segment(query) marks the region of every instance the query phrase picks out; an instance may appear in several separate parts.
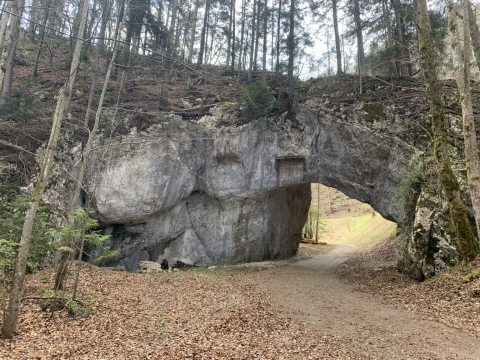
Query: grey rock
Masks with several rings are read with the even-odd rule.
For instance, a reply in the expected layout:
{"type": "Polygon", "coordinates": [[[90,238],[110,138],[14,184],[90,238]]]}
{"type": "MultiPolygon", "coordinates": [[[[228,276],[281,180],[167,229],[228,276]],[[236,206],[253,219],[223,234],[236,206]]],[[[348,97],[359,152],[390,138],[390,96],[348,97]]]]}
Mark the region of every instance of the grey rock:
{"type": "Polygon", "coordinates": [[[138,272],[141,273],[157,273],[162,271],[160,264],[155,262],[147,261],[140,261],[138,264],[138,272]]]}
{"type": "MultiPolygon", "coordinates": [[[[164,258],[173,263],[176,259],[194,265],[208,266],[286,258],[296,253],[310,203],[310,183],[318,183],[337,188],[348,196],[370,204],[383,216],[405,228],[397,250],[398,268],[421,280],[459,259],[449,230],[449,216],[441,192],[424,187],[414,209],[407,209],[395,192],[410,161],[420,161],[422,153],[413,141],[408,141],[400,135],[405,133],[406,125],[395,105],[385,109],[385,118],[366,122],[363,102],[332,109],[328,97],[310,99],[299,106],[294,117],[262,118],[237,127],[220,125],[233,119],[236,115],[225,108],[211,109],[210,114],[194,120],[184,120],[176,114],[159,114],[157,123],[140,132],[134,131],[111,138],[98,136],[91,154],[86,178],[98,219],[111,238],[106,245],[119,253],[107,266],[123,266],[129,271],[136,271],[140,261],[160,262],[164,258]],[[412,231],[406,225],[413,222],[412,231]]],[[[64,212],[73,183],[66,180],[64,184],[53,186],[46,193],[46,201],[64,212]]],[[[429,136],[421,131],[410,138],[429,141],[429,136]]],[[[69,161],[78,163],[79,152],[76,148],[69,161]]],[[[54,168],[60,175],[62,166],[75,174],[76,170],[64,165],[54,168]]]]}
{"type": "Polygon", "coordinates": [[[357,115],[342,120],[323,112],[323,102],[308,101],[300,107],[294,122],[284,117],[261,119],[237,128],[217,127],[217,122],[228,117],[223,110],[213,111],[214,116],[206,116],[197,122],[182,120],[178,117],[167,117],[160,125],[152,126],[145,133],[133,133],[112,139],[102,139],[102,151],[93,153],[96,166],[89,169],[88,180],[94,190],[94,201],[98,217],[102,224],[111,229],[112,239],[108,242],[111,248],[120,251],[114,263],[125,266],[128,271],[136,271],[138,262],[145,260],[159,262],[164,258],[204,266],[285,258],[296,253],[310,203],[310,183],[318,182],[335,187],[350,196],[370,204],[385,217],[401,224],[404,216],[404,207],[395,199],[394,191],[407,161],[420,152],[399,139],[385,136],[361,124],[357,115]]]}

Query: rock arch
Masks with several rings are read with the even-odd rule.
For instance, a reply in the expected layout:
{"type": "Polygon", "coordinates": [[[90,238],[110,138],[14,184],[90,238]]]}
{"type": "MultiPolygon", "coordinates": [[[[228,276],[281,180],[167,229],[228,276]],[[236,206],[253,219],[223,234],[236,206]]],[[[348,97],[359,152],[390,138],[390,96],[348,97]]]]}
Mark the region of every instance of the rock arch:
{"type": "Polygon", "coordinates": [[[120,252],[115,262],[134,272],[140,260],[160,261],[165,258],[203,265],[223,264],[281,258],[295,254],[310,202],[310,183],[320,183],[337,188],[349,196],[370,204],[386,218],[402,224],[405,213],[403,205],[395,195],[395,189],[409,160],[418,155],[418,151],[398,138],[385,135],[365,125],[356,113],[340,116],[327,111],[323,102],[312,98],[301,105],[293,118],[286,117],[262,119],[237,127],[220,127],[214,126],[227,115],[217,110],[212,117],[207,116],[198,121],[186,121],[176,116],[167,117],[146,131],[115,138],[102,147],[102,155],[108,161],[100,162],[100,151],[96,152],[100,166],[90,170],[90,180],[96,184],[94,198],[98,217],[111,236],[110,246],[120,252]]]}

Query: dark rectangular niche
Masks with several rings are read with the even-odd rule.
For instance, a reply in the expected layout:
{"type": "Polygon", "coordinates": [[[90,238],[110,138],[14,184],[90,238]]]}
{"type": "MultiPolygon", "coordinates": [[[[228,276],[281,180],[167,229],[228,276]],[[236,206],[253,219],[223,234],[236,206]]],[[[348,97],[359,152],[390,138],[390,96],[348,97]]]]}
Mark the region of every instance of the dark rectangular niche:
{"type": "Polygon", "coordinates": [[[284,186],[301,183],[303,180],[305,168],[305,158],[302,156],[287,156],[283,157],[277,157],[275,165],[276,173],[276,186],[284,186]]]}

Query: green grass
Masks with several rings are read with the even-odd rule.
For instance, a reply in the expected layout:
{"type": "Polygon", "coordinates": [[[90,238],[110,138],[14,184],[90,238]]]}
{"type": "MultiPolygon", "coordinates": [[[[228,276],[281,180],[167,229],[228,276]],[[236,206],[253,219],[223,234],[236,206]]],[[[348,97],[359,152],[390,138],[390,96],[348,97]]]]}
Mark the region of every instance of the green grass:
{"type": "Polygon", "coordinates": [[[361,216],[332,219],[326,219],[326,229],[322,232],[319,240],[331,244],[354,244],[363,247],[369,247],[381,242],[395,235],[397,230],[396,224],[384,219],[378,213],[373,218],[371,214],[361,216]]]}

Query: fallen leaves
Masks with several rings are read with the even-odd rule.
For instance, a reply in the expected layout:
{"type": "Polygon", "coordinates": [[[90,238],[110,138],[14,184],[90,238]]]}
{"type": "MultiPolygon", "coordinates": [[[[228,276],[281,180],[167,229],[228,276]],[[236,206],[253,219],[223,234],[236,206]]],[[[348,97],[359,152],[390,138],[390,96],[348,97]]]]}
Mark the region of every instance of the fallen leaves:
{"type": "Polygon", "coordinates": [[[352,257],[345,265],[340,267],[338,273],[344,281],[354,286],[359,290],[373,295],[376,299],[385,303],[399,306],[413,312],[424,319],[438,321],[452,327],[460,329],[473,334],[480,335],[480,300],[476,294],[480,294],[480,280],[475,281],[465,284],[461,283],[464,276],[479,266],[480,259],[473,263],[467,268],[458,265],[439,273],[434,277],[422,282],[414,280],[403,274],[399,273],[392,264],[386,265],[386,259],[392,256],[394,243],[392,243],[359,253],[352,257]],[[375,267],[379,264],[383,264],[381,269],[375,267]]]}
{"type": "MultiPolygon", "coordinates": [[[[68,318],[65,311],[54,312],[52,320],[49,312],[41,312],[38,300],[27,300],[23,303],[18,329],[18,334],[13,340],[0,343],[0,359],[199,359],[291,359],[348,358],[353,355],[335,337],[312,333],[303,325],[281,312],[266,293],[261,291],[249,274],[258,270],[245,270],[217,268],[209,270],[200,269],[188,271],[153,274],[136,274],[108,271],[88,265],[80,278],[81,299],[95,299],[96,309],[92,316],[84,318],[68,318]]],[[[51,287],[53,283],[40,280],[45,272],[28,276],[25,296],[39,296],[51,287]]]]}

